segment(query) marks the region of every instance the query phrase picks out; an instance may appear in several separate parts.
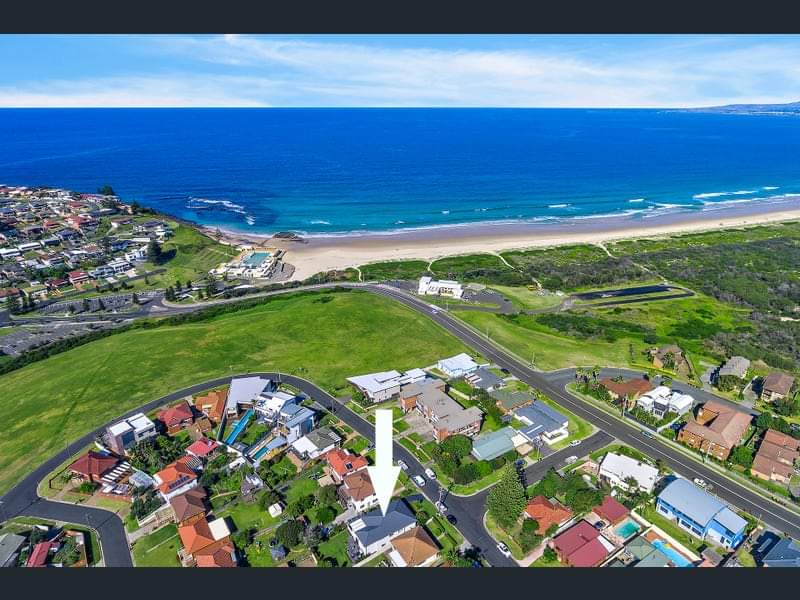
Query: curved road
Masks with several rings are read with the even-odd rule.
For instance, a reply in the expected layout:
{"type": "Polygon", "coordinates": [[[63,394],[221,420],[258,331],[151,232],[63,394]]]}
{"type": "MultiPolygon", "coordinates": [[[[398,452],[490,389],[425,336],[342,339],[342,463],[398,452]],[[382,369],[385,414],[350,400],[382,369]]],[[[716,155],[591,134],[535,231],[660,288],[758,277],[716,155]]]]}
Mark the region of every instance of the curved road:
{"type": "MultiPolygon", "coordinates": [[[[600,447],[614,437],[652,457],[661,459],[675,471],[688,478],[700,477],[713,484],[717,495],[734,505],[758,517],[771,526],[796,538],[800,538],[800,518],[797,514],[722,476],[654,438],[646,437],[634,426],[617,420],[595,407],[568,393],[561,382],[545,373],[534,370],[441,309],[435,309],[418,297],[386,285],[363,283],[330,283],[274,291],[221,301],[216,303],[237,302],[245,299],[317,289],[328,289],[337,287],[361,289],[398,301],[412,309],[424,314],[469,346],[525,382],[541,390],[555,401],[605,432],[596,434],[583,443],[600,447]]],[[[131,561],[122,524],[118,517],[106,511],[48,501],[38,498],[35,485],[48,473],[94,439],[101,427],[76,442],[42,465],[2,498],[3,516],[27,515],[54,518],[52,514],[68,514],[70,521],[94,527],[100,533],[106,564],[110,566],[129,566],[131,561]]],[[[501,555],[495,548],[494,542],[482,526],[483,492],[469,497],[451,496],[446,502],[458,520],[458,528],[472,544],[479,548],[492,564],[500,566],[516,564],[501,555]]],[[[281,375],[282,379],[293,384],[369,439],[373,439],[373,427],[320,388],[305,380],[287,375],[281,375]]],[[[147,411],[185,396],[228,382],[232,377],[224,377],[172,393],[131,412],[147,411]]],[[[563,450],[528,468],[526,474],[532,482],[538,479],[538,472],[565,459],[563,450]]],[[[181,307],[166,306],[157,302],[163,312],[150,311],[152,316],[158,316],[198,310],[215,303],[181,307]]],[[[422,466],[406,449],[396,444],[395,451],[409,466],[411,475],[422,473],[422,466]]],[[[431,481],[421,490],[432,501],[438,500],[439,485],[431,481]]],[[[268,377],[278,374],[264,373],[268,377]]]]}

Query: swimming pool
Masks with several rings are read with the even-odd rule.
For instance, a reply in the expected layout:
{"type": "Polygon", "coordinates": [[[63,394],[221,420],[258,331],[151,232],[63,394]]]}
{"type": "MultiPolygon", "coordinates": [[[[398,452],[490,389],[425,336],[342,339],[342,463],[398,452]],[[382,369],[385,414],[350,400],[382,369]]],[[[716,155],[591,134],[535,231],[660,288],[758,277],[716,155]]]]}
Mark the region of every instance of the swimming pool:
{"type": "Polygon", "coordinates": [[[246,265],[252,267],[257,267],[268,258],[272,255],[268,252],[254,252],[247,258],[242,262],[246,265]]]}
{"type": "Polygon", "coordinates": [[[678,567],[693,567],[694,565],[687,559],[670,546],[663,540],[658,539],[651,542],[651,544],[663,553],[678,567]]]}
{"type": "Polygon", "coordinates": [[[626,540],[635,534],[641,529],[640,525],[631,519],[627,519],[625,522],[615,528],[614,532],[620,539],[626,540]]]}

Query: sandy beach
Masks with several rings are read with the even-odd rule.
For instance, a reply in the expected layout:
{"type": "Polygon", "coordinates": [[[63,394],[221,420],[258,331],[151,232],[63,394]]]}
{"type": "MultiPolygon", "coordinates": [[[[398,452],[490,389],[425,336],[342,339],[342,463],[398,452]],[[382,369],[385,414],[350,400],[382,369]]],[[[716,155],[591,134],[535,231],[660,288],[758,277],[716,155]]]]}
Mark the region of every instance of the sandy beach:
{"type": "MultiPolygon", "coordinates": [[[[381,233],[308,237],[302,242],[284,240],[264,235],[253,235],[223,230],[223,241],[233,244],[253,244],[273,246],[287,250],[286,261],[296,267],[293,279],[304,279],[322,271],[343,269],[381,261],[415,259],[431,261],[446,256],[477,253],[488,253],[581,243],[601,244],[609,241],[732,228],[800,219],[800,195],[762,203],[733,204],[707,211],[679,211],[646,219],[627,216],[612,216],[590,219],[571,219],[558,222],[512,223],[486,223],[381,233]]],[[[203,228],[210,233],[216,228],[203,228]]]]}

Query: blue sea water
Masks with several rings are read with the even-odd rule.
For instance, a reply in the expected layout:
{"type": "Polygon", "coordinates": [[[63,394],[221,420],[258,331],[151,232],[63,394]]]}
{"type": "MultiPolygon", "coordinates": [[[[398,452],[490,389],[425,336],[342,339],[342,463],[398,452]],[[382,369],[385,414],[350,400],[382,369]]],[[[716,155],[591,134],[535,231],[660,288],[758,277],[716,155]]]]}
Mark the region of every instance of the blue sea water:
{"type": "Polygon", "coordinates": [[[793,117],[729,115],[640,110],[473,109],[0,109],[0,183],[15,185],[52,185],[91,193],[107,182],[122,196],[187,219],[234,230],[265,233],[291,230],[315,234],[453,225],[492,221],[584,219],[612,213],[646,219],[678,210],[706,210],[730,203],[758,202],[767,197],[800,192],[800,120],[793,117]]]}

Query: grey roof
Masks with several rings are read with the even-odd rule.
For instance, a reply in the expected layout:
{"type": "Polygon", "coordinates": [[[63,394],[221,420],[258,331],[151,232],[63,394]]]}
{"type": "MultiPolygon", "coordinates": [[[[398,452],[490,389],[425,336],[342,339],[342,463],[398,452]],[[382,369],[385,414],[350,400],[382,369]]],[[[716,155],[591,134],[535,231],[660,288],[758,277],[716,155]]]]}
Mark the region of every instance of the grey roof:
{"type": "Polygon", "coordinates": [[[285,425],[288,428],[293,427],[309,419],[313,418],[315,413],[306,407],[293,404],[284,407],[281,413],[282,416],[286,416],[285,425]]]}
{"type": "Polygon", "coordinates": [[[19,549],[22,544],[26,541],[25,537],[12,533],[8,533],[0,535],[0,566],[4,566],[14,555],[19,549]]]}
{"type": "Polygon", "coordinates": [[[734,533],[739,531],[746,525],[746,521],[737,515],[719,500],[685,479],[677,478],[665,487],[659,496],[660,499],[666,502],[705,528],[713,519],[734,533]]]}
{"type": "Polygon", "coordinates": [[[326,427],[323,427],[310,431],[305,437],[318,449],[324,448],[332,444],[335,444],[341,441],[340,437],[330,429],[326,427]]]}
{"type": "Polygon", "coordinates": [[[503,384],[503,379],[494,374],[488,368],[480,367],[472,375],[478,378],[475,382],[475,386],[485,390],[503,384]]]}
{"type": "Polygon", "coordinates": [[[243,377],[232,379],[230,386],[226,406],[230,409],[234,409],[238,403],[246,403],[255,400],[260,393],[266,388],[271,385],[271,380],[259,377],[243,377]]]}
{"type": "Polygon", "coordinates": [[[742,356],[733,356],[719,369],[718,376],[729,375],[734,375],[740,378],[744,377],[750,365],[750,361],[742,356]]]}
{"type": "Polygon", "coordinates": [[[533,404],[519,408],[515,412],[516,417],[524,422],[528,421],[531,422],[519,430],[527,437],[531,439],[536,437],[543,433],[555,431],[563,427],[568,420],[565,416],[542,402],[535,402],[533,404]]]}
{"type": "Polygon", "coordinates": [[[633,567],[668,567],[671,561],[664,553],[654,547],[652,552],[651,552],[645,556],[638,562],[633,567]]]}
{"type": "Polygon", "coordinates": [[[531,394],[520,391],[510,392],[506,390],[493,390],[488,394],[497,401],[507,410],[511,410],[515,408],[529,403],[535,400],[535,397],[531,394]]]}
{"type": "Polygon", "coordinates": [[[364,526],[353,533],[362,543],[366,547],[411,525],[416,523],[416,518],[411,510],[403,500],[393,500],[387,508],[386,515],[382,515],[379,507],[363,515],[351,519],[348,523],[351,527],[360,519],[364,526]]]}
{"type": "Polygon", "coordinates": [[[473,445],[472,452],[475,457],[480,460],[491,460],[515,449],[512,439],[517,432],[510,427],[506,427],[499,430],[481,435],[474,440],[473,445]]]}
{"type": "Polygon", "coordinates": [[[764,557],[762,562],[767,566],[772,567],[800,567],[800,542],[796,541],[791,538],[784,538],[774,545],[764,557]]]}

